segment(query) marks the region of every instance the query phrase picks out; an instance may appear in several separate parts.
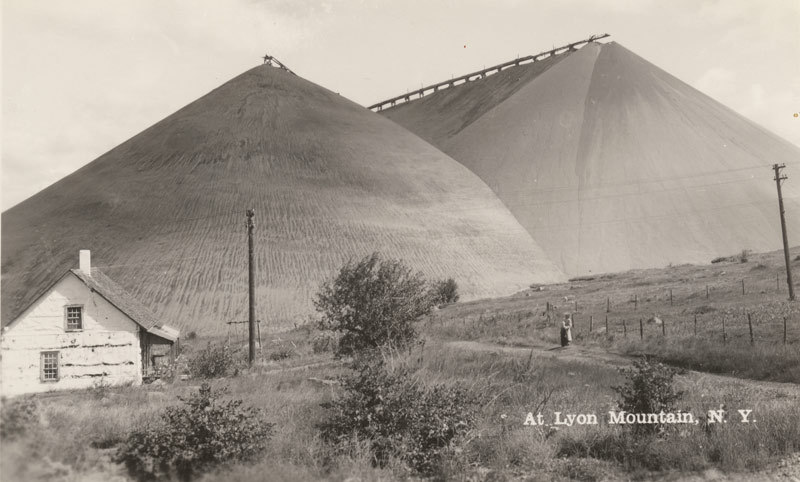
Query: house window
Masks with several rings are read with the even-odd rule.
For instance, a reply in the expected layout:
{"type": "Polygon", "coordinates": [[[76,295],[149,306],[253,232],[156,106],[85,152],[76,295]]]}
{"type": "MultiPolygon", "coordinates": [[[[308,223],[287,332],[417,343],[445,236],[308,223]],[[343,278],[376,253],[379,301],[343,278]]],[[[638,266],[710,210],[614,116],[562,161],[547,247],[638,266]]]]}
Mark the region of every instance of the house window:
{"type": "Polygon", "coordinates": [[[55,381],[59,380],[59,351],[51,351],[49,352],[41,352],[40,356],[41,376],[41,381],[46,382],[55,381]]]}
{"type": "Polygon", "coordinates": [[[66,330],[71,331],[82,330],[82,306],[67,306],[66,309],[66,330]]]}

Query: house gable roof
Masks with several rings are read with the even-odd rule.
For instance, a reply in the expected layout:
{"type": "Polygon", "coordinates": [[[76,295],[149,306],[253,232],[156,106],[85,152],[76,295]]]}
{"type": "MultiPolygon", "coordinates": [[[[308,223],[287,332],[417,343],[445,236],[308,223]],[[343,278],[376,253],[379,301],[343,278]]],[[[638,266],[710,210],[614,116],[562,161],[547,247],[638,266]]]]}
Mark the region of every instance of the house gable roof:
{"type": "Polygon", "coordinates": [[[48,293],[63,279],[70,274],[74,275],[91,290],[97,293],[116,308],[145,330],[158,336],[174,342],[178,337],[179,331],[170,328],[165,331],[164,326],[160,326],[155,315],[137,299],[97,268],[91,268],[91,276],[78,269],[71,269],[38,296],[27,306],[22,309],[10,319],[8,326],[43,296],[48,293]]]}
{"type": "Polygon", "coordinates": [[[158,325],[158,321],[154,314],[137,299],[112,280],[97,268],[91,268],[91,276],[78,269],[72,269],[69,271],[77,277],[92,290],[99,294],[118,309],[146,330],[148,330],[158,325]]]}

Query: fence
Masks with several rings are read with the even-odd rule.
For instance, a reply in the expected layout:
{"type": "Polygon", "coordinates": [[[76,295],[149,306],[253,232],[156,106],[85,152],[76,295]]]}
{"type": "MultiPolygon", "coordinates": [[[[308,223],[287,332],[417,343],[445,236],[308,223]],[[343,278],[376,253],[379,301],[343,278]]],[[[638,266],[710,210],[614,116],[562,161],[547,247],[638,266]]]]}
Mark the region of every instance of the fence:
{"type": "MultiPolygon", "coordinates": [[[[717,340],[721,343],[750,343],[792,344],[800,341],[800,304],[788,302],[786,283],[779,274],[772,280],[758,265],[751,270],[762,272],[760,277],[740,277],[736,279],[709,279],[707,283],[694,281],[683,286],[668,286],[652,280],[624,279],[628,286],[614,287],[614,295],[605,295],[602,290],[593,293],[562,296],[570,291],[561,291],[558,297],[545,291],[532,293],[534,303],[518,300],[518,309],[500,308],[463,318],[460,323],[464,329],[476,329],[483,333],[494,333],[498,322],[505,321],[523,330],[530,329],[537,322],[554,327],[559,326],[564,313],[571,312],[573,320],[573,335],[579,338],[585,336],[646,340],[654,337],[669,338],[703,337],[717,340]]],[[[574,279],[571,288],[580,288],[579,283],[593,278],[574,279]]]]}

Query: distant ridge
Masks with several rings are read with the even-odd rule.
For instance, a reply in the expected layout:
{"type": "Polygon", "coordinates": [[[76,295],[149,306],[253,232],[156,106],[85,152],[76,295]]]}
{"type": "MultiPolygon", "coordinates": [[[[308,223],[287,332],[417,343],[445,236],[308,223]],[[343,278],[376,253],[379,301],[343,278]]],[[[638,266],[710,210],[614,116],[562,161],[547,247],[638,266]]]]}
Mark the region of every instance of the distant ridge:
{"type": "Polygon", "coordinates": [[[489,77],[381,110],[381,114],[418,134],[475,172],[493,189],[553,261],[571,276],[661,266],[671,263],[701,262],[747,249],[768,251],[780,248],[781,238],[771,163],[786,163],[790,181],[784,185],[790,242],[800,243],[800,150],[614,42],[589,42],[583,48],[537,62],[501,71],[489,77]]]}
{"type": "Polygon", "coordinates": [[[188,330],[218,332],[227,329],[226,321],[245,319],[247,311],[247,279],[244,210],[256,209],[257,314],[268,330],[305,322],[312,313],[311,298],[322,280],[332,275],[344,261],[376,251],[403,260],[433,279],[455,277],[465,299],[511,294],[531,284],[565,280],[564,274],[552,264],[490,189],[473,173],[437,149],[392,122],[281,68],[263,65],[247,71],[128,140],[82,168],[2,214],[2,312],[5,325],[57,277],[76,264],[78,249],[92,249],[95,264],[152,310],[162,322],[188,330]]]}

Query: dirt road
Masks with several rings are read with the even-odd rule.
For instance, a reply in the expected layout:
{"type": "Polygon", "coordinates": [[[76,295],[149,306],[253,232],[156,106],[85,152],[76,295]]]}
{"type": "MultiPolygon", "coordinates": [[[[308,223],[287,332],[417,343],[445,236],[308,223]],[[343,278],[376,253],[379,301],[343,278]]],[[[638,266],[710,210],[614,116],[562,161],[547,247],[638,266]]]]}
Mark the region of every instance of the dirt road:
{"type": "MultiPolygon", "coordinates": [[[[622,367],[629,366],[635,358],[615,353],[608,352],[600,348],[577,345],[572,345],[566,348],[541,346],[525,347],[504,346],[485,342],[473,341],[455,341],[447,343],[447,346],[473,351],[486,351],[503,353],[523,357],[529,356],[532,350],[536,357],[548,357],[573,362],[597,365],[602,364],[612,367],[622,367]]],[[[681,370],[680,384],[691,386],[695,389],[706,387],[734,387],[743,397],[754,396],[761,400],[784,399],[792,399],[800,401],[800,385],[789,383],[783,383],[751,380],[690,370],[681,370]]]]}

